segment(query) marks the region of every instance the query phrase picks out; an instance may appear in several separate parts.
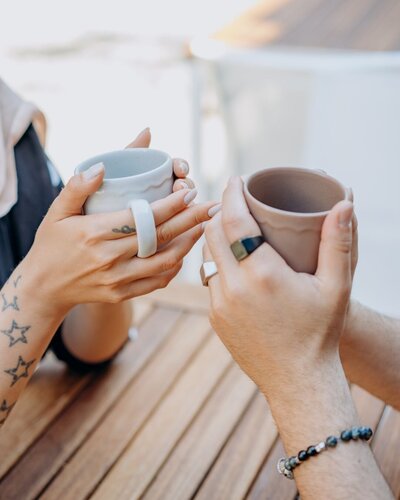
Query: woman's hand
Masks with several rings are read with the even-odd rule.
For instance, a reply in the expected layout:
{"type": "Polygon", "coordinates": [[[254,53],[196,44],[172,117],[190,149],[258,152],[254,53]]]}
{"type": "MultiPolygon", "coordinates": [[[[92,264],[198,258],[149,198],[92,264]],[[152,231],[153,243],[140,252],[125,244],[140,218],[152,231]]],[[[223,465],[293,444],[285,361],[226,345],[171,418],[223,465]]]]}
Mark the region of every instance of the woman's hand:
{"type": "Polygon", "coordinates": [[[348,306],[352,282],[352,265],[356,264],[352,250],[352,224],[353,204],[345,201],[336,205],[326,219],[323,227],[318,266],[315,276],[294,272],[277,253],[266,242],[242,262],[237,262],[230,249],[230,244],[242,237],[260,235],[260,229],[248,210],[243,194],[241,178],[233,178],[224,193],[222,212],[206,225],[206,245],[204,251],[204,260],[215,260],[219,273],[210,279],[209,286],[211,297],[211,323],[220,337],[242,369],[252,378],[265,394],[270,395],[287,384],[300,383],[304,373],[314,370],[331,361],[335,363],[339,360],[338,347],[348,306]]]}
{"type": "Polygon", "coordinates": [[[35,283],[39,283],[44,303],[47,299],[49,311],[59,311],[64,314],[75,305],[90,302],[102,302],[115,303],[165,287],[181,268],[182,260],[202,234],[201,222],[209,220],[216,202],[209,202],[197,205],[192,204],[197,191],[188,189],[179,190],[168,197],[152,204],[157,231],[159,252],[150,258],[142,259],[135,257],[138,248],[136,235],[119,231],[124,225],[133,226],[131,210],[126,210],[104,214],[81,215],[82,207],[87,197],[98,189],[102,182],[104,170],[100,170],[94,177],[88,177],[89,172],[74,176],[53,203],[37,232],[34,244],[24,261],[24,266],[35,283]]]}

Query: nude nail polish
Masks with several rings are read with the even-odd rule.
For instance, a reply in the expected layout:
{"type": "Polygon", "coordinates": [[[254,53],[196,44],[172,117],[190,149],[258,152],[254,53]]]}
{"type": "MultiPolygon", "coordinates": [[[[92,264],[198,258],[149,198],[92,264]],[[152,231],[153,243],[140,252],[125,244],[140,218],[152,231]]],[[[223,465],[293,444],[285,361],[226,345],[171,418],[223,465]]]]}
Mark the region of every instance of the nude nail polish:
{"type": "Polygon", "coordinates": [[[193,189],[185,195],[184,199],[184,203],[187,205],[188,205],[196,198],[197,194],[197,189],[193,189]]]}
{"type": "Polygon", "coordinates": [[[87,181],[91,180],[99,175],[103,172],[105,168],[104,164],[101,162],[96,164],[95,164],[90,167],[82,173],[82,177],[87,181]]]}

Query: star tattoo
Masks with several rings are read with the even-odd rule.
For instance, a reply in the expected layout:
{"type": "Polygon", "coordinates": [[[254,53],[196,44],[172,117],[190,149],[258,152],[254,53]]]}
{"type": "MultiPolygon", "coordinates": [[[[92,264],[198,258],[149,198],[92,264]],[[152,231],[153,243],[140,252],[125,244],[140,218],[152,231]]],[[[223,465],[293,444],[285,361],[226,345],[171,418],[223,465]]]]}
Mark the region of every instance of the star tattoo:
{"type": "Polygon", "coordinates": [[[13,282],[15,288],[17,287],[18,283],[22,276],[20,274],[13,282]]]}
{"type": "Polygon", "coordinates": [[[19,342],[26,344],[28,343],[25,333],[30,329],[30,325],[24,326],[19,326],[15,320],[13,320],[10,329],[6,330],[0,330],[1,332],[9,338],[9,348],[19,342]]]}
{"type": "Polygon", "coordinates": [[[17,366],[14,368],[6,370],[3,371],[8,374],[12,377],[12,381],[10,387],[11,387],[22,378],[27,378],[29,374],[28,373],[29,368],[35,361],[35,359],[31,360],[32,361],[26,362],[20,355],[18,358],[17,366]]]}
{"type": "Polygon", "coordinates": [[[7,405],[7,401],[5,400],[4,399],[2,403],[0,406],[0,425],[2,425],[6,420],[9,414],[15,405],[15,403],[14,403],[11,405],[7,405]]]}
{"type": "Polygon", "coordinates": [[[5,293],[1,293],[2,298],[3,302],[2,311],[4,311],[8,308],[10,307],[14,309],[15,310],[19,311],[19,309],[17,301],[18,300],[17,296],[14,296],[12,302],[8,302],[4,294],[5,293]]]}

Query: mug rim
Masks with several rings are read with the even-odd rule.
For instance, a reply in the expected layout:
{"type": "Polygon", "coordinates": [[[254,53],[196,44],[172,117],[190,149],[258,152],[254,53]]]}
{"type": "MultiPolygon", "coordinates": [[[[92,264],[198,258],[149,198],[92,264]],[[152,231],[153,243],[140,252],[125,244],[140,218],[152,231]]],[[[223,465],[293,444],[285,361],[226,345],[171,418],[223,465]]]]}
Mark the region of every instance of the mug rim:
{"type": "Polygon", "coordinates": [[[335,178],[321,170],[301,167],[279,166],[281,167],[268,167],[246,176],[241,176],[244,183],[244,188],[246,195],[250,197],[253,203],[255,203],[258,207],[263,208],[267,207],[272,212],[283,215],[288,215],[296,217],[303,217],[308,218],[326,216],[328,215],[331,209],[329,210],[317,212],[298,212],[285,210],[273,207],[260,201],[249,191],[248,186],[249,182],[265,172],[278,171],[283,171],[281,170],[296,172],[301,172],[327,178],[338,186],[343,190],[344,196],[341,201],[352,201],[351,189],[348,188],[335,178]]]}
{"type": "Polygon", "coordinates": [[[130,154],[138,152],[146,152],[151,151],[157,153],[161,153],[165,158],[163,163],[157,167],[151,170],[137,174],[121,177],[116,177],[112,178],[104,177],[103,184],[115,184],[133,178],[138,179],[146,177],[148,174],[163,170],[171,161],[171,168],[172,166],[172,160],[171,156],[167,153],[161,150],[150,148],[125,148],[127,149],[115,150],[109,151],[95,155],[85,160],[77,165],[74,170],[74,175],[80,174],[92,166],[101,161],[100,158],[106,155],[112,155],[116,153],[125,153],[130,154]],[[96,160],[94,159],[98,159],[89,165],[85,168],[81,170],[81,167],[92,160],[96,160]]]}

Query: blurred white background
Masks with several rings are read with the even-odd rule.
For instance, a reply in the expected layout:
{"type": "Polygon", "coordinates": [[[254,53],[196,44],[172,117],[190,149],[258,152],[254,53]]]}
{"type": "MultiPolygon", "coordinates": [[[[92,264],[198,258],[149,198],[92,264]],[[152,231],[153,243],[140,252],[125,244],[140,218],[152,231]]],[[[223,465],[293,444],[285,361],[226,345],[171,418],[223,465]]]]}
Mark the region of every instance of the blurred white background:
{"type": "MultiPolygon", "coordinates": [[[[150,126],[153,137],[153,146],[185,158],[192,164],[192,175],[202,188],[205,176],[211,185],[221,172],[221,181],[232,172],[234,162],[229,160],[226,132],[216,106],[216,96],[207,90],[200,101],[202,112],[195,108],[197,84],[194,62],[189,56],[189,42],[195,38],[206,38],[250,7],[263,2],[255,0],[162,0],[100,2],[92,0],[61,2],[46,0],[14,0],[3,5],[0,20],[0,77],[26,98],[35,102],[47,116],[49,128],[47,150],[65,180],[71,175],[75,166],[88,156],[125,146],[145,127],[150,126]],[[196,154],[195,127],[202,131],[201,155],[196,154]],[[199,172],[200,160],[204,175],[199,172]]],[[[358,111],[353,113],[354,122],[345,123],[350,131],[341,143],[328,120],[306,140],[305,129],[308,120],[307,99],[317,100],[324,94],[321,110],[330,99],[330,79],[327,87],[305,86],[286,74],[278,84],[271,79],[264,84],[257,78],[248,81],[258,87],[254,93],[250,85],[232,105],[237,107],[238,125],[249,124],[243,136],[253,153],[253,142],[263,146],[255,153],[252,170],[270,165],[291,163],[324,169],[355,188],[360,218],[360,263],[355,285],[355,295],[365,302],[395,315],[400,309],[400,266],[397,260],[400,249],[400,234],[397,222],[400,213],[400,197],[398,191],[400,165],[380,165],[380,149],[375,149],[376,168],[363,171],[363,161],[372,159],[367,149],[358,155],[363,146],[355,151],[350,128],[355,130],[358,111]],[[310,164],[298,162],[301,149],[312,151],[310,164]],[[348,159],[352,147],[354,170],[335,158],[348,159]],[[291,103],[283,91],[290,87],[295,100],[291,103]],[[329,157],[330,151],[326,144],[334,144],[336,157],[329,157]],[[262,116],[258,103],[269,106],[262,116]],[[298,99],[302,91],[306,97],[298,99]],[[256,122],[254,112],[259,114],[256,122]]],[[[199,244],[185,266],[181,279],[198,282],[198,268],[201,260],[199,244]]],[[[352,105],[352,96],[339,97],[347,105],[333,109],[336,117],[352,105]]],[[[319,107],[313,111],[318,124],[319,107]]],[[[215,182],[217,195],[222,184],[215,182]]],[[[199,196],[204,198],[207,194],[204,188],[199,196]]],[[[371,141],[365,141],[365,146],[372,147],[371,141]]],[[[234,78],[226,82],[235,86],[234,78]]],[[[249,167],[241,161],[243,171],[249,167]]],[[[340,84],[340,89],[346,91],[347,87],[340,84]]]]}
{"type": "Polygon", "coordinates": [[[164,2],[160,0],[99,2],[94,0],[59,2],[48,0],[14,0],[3,6],[0,21],[0,75],[6,82],[28,99],[34,101],[47,115],[49,127],[47,150],[65,178],[70,176],[75,165],[85,158],[99,152],[122,147],[146,126],[150,126],[154,136],[154,146],[191,160],[191,96],[192,82],[190,68],[191,63],[187,58],[187,43],[192,37],[207,36],[254,2],[254,0],[171,0],[164,2]]]}

